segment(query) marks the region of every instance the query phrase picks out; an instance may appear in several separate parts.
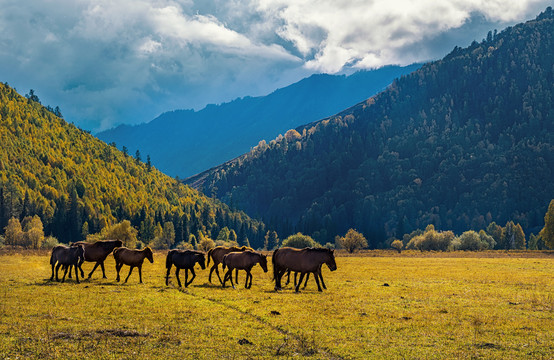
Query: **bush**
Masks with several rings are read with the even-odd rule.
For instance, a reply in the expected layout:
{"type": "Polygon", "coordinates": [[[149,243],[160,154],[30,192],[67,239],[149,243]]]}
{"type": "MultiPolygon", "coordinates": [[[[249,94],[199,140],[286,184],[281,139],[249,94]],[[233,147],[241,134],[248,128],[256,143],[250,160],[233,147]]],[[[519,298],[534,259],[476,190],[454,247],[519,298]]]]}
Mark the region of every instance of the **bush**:
{"type": "Polygon", "coordinates": [[[349,229],[344,237],[337,238],[338,242],[338,245],[342,248],[346,249],[349,253],[353,253],[356,250],[367,247],[368,245],[367,241],[364,236],[360,233],[353,229],[349,229]]]}
{"type": "Polygon", "coordinates": [[[441,251],[446,251],[450,249],[455,236],[452,231],[438,232],[435,229],[433,225],[429,225],[423,234],[413,237],[409,242],[406,247],[408,249],[416,249],[422,251],[428,251],[432,250],[441,251]]]}
{"type": "Polygon", "coordinates": [[[178,244],[177,244],[176,248],[180,250],[194,250],[194,248],[192,244],[188,242],[183,241],[178,244]]]}
{"type": "Polygon", "coordinates": [[[59,243],[58,239],[52,236],[47,236],[49,237],[46,237],[42,244],[41,248],[44,249],[51,249],[59,245],[59,243]]]}
{"type": "Polygon", "coordinates": [[[332,242],[328,242],[322,247],[333,250],[335,249],[335,244],[331,243],[332,242]]]}
{"type": "Polygon", "coordinates": [[[402,241],[395,239],[391,244],[391,246],[392,248],[397,250],[399,254],[400,252],[401,254],[402,249],[404,245],[402,241]]]}
{"type": "Polygon", "coordinates": [[[198,243],[198,250],[202,251],[207,252],[211,249],[215,247],[215,243],[212,239],[205,237],[198,243]]]}
{"type": "Polygon", "coordinates": [[[311,237],[303,234],[299,232],[299,233],[290,236],[285,239],[282,244],[283,247],[290,247],[302,249],[302,248],[311,247],[320,247],[320,245],[314,241],[311,237]]]}
{"type": "Polygon", "coordinates": [[[461,250],[478,251],[488,249],[489,244],[486,242],[482,242],[480,237],[478,233],[472,230],[464,232],[460,235],[459,240],[459,245],[458,249],[461,250]]]}

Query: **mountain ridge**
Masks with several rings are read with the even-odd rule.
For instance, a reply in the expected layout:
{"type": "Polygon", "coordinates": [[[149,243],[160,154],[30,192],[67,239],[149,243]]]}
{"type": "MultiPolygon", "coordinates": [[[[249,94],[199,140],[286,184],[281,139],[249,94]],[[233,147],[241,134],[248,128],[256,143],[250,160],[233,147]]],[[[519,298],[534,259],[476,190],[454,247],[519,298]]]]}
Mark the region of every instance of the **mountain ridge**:
{"type": "Polygon", "coordinates": [[[360,71],[348,76],[342,75],[315,74],[298,82],[274,91],[266,96],[238,98],[230,102],[217,105],[211,104],[199,111],[189,110],[177,110],[166,112],[149,122],[138,125],[122,125],[95,135],[108,143],[115,142],[119,147],[126,146],[132,153],[138,148],[143,155],[150,154],[153,163],[162,171],[172,176],[186,177],[196,174],[233,158],[247,151],[263,139],[268,141],[292,128],[333,114],[374,94],[391,83],[393,79],[418,68],[421,64],[414,64],[404,67],[390,66],[371,71],[360,71]]]}

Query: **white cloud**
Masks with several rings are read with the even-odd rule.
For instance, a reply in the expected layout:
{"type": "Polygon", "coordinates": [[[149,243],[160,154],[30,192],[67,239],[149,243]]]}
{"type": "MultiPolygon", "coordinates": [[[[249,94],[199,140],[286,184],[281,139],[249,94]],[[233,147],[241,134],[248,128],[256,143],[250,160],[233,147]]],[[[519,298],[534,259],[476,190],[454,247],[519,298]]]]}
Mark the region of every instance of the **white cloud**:
{"type": "Polygon", "coordinates": [[[34,2],[32,8],[17,0],[0,0],[0,80],[17,87],[23,94],[33,87],[45,104],[59,105],[67,119],[91,130],[97,130],[123,123],[147,122],[164,111],[180,108],[199,108],[206,104],[227,101],[239,96],[264,94],[315,72],[335,72],[359,68],[372,68],[391,63],[404,64],[441,57],[455,45],[463,46],[493,26],[514,23],[533,17],[550,3],[544,0],[372,0],[98,0],[34,2]],[[475,24],[481,26],[478,30],[469,27],[475,24]],[[478,24],[471,21],[482,18],[478,24]],[[457,34],[452,30],[464,29],[457,34]]]}

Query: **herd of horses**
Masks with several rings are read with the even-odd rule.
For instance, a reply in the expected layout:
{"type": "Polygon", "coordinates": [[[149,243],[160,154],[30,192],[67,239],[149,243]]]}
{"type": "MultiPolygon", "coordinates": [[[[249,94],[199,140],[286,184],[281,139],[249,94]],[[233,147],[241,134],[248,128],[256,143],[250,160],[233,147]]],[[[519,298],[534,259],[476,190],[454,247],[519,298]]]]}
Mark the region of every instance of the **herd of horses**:
{"type": "MultiPolygon", "coordinates": [[[[267,256],[248,247],[230,247],[218,246],[209,250],[207,254],[203,252],[194,250],[169,250],[166,259],[166,270],[165,283],[169,286],[169,277],[172,266],[176,268],[175,274],[179,287],[182,287],[180,276],[180,270],[185,269],[185,287],[189,286],[197,276],[193,267],[197,264],[204,270],[213,261],[208,278],[211,284],[214,271],[218,278],[220,283],[224,288],[228,280],[233,288],[238,281],[238,271],[243,269],[246,273],[245,288],[249,289],[252,285],[252,269],[257,263],[267,273],[267,256]],[[227,269],[222,279],[219,272],[219,263],[223,270],[227,269]],[[233,282],[232,270],[235,270],[235,282],[233,282]],[[188,280],[189,270],[192,275],[188,280]]],[[[154,263],[152,250],[148,247],[141,250],[128,249],[118,240],[105,240],[92,243],[84,242],[76,242],[69,246],[61,245],[54,247],[51,254],[50,262],[52,270],[51,280],[59,281],[58,271],[61,267],[64,272],[62,280],[64,283],[67,273],[71,279],[72,268],[75,274],[76,282],[79,283],[79,272],[84,279],[84,273],[81,266],[85,261],[96,263],[88,276],[89,280],[97,267],[101,266],[103,278],[107,278],[105,273],[104,262],[112,251],[115,260],[117,274],[116,281],[120,282],[120,271],[123,265],[129,265],[130,269],[125,281],[129,279],[134,268],[138,268],[139,274],[139,282],[142,283],[142,266],[145,258],[154,263]]],[[[322,275],[322,265],[326,264],[332,272],[337,268],[333,250],[322,248],[309,248],[299,249],[287,247],[275,249],[272,254],[273,274],[276,290],[282,290],[281,281],[283,276],[287,275],[287,286],[290,281],[290,273],[294,272],[294,280],[295,290],[297,293],[305,276],[304,288],[306,287],[310,273],[313,275],[319,291],[326,287],[322,275]],[[297,274],[301,276],[297,282],[297,274]]]]}

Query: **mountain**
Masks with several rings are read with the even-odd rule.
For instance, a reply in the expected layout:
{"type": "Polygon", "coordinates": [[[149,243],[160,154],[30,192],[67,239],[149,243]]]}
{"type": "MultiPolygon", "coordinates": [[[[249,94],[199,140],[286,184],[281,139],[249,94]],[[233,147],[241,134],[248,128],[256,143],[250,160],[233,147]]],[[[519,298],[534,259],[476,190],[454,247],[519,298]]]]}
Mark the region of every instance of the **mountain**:
{"type": "Polygon", "coordinates": [[[12,215],[22,220],[25,216],[39,215],[43,223],[46,236],[52,234],[63,242],[82,240],[83,234],[99,232],[104,226],[128,219],[139,231],[138,237],[148,242],[157,224],[173,223],[176,243],[189,239],[189,234],[202,234],[215,237],[224,226],[235,230],[242,242],[248,237],[255,247],[259,241],[263,246],[264,224],[251,219],[243,213],[229,210],[228,206],[209,198],[165,175],[151,166],[123,153],[59,118],[49,111],[33,98],[26,99],[5,84],[0,84],[0,228],[2,232],[12,215]]]}
{"type": "Polygon", "coordinates": [[[278,231],[281,238],[297,231],[311,235],[321,243],[333,242],[336,235],[342,235],[350,228],[355,228],[367,237],[372,247],[384,246],[386,240],[432,224],[438,229],[460,231],[484,229],[491,221],[503,224],[509,220],[519,222],[526,231],[540,229],[547,206],[554,194],[554,12],[549,8],[534,20],[508,28],[500,33],[489,32],[487,39],[463,49],[457,47],[443,59],[426,64],[418,70],[397,80],[386,90],[336,115],[293,130],[267,144],[262,143],[247,154],[186,181],[230,204],[264,220],[269,227],[278,231]]]}
{"type": "Polygon", "coordinates": [[[188,177],[233,158],[248,151],[262,139],[269,140],[290,129],[328,116],[365,99],[383,89],[397,77],[417,69],[420,65],[415,64],[405,67],[389,66],[373,71],[360,71],[349,76],[327,75],[321,74],[312,76],[262,97],[246,97],[219,105],[209,105],[201,111],[179,110],[165,113],[148,123],[135,126],[123,125],[110,130],[98,133],[97,137],[108,143],[114,142],[120,147],[125,146],[133,152],[138,149],[143,156],[150,155],[152,163],[163,172],[171,176],[188,177]]]}

